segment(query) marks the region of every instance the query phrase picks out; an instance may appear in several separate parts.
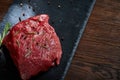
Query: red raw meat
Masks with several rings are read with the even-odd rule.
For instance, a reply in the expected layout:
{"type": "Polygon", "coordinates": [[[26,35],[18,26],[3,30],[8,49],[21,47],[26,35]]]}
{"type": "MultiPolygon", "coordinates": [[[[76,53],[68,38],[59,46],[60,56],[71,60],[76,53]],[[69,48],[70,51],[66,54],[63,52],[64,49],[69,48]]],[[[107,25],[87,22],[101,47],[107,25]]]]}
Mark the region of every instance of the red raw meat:
{"type": "Polygon", "coordinates": [[[27,80],[32,76],[34,76],[40,72],[42,72],[47,71],[50,67],[55,66],[56,63],[58,65],[60,62],[62,51],[60,42],[58,36],[56,34],[54,29],[49,25],[48,20],[49,19],[48,15],[44,14],[41,15],[35,16],[21,22],[20,22],[14,26],[13,27],[10,31],[8,35],[4,38],[3,43],[8,49],[13,60],[15,65],[16,65],[20,73],[21,77],[23,80],[27,80]]]}

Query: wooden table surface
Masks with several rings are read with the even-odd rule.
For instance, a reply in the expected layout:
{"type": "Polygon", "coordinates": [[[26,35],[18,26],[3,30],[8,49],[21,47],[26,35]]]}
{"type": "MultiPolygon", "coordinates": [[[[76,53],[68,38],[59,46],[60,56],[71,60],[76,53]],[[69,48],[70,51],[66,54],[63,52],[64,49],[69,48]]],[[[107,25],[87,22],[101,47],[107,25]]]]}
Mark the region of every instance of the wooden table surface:
{"type": "Polygon", "coordinates": [[[74,57],[68,72],[66,76],[65,80],[120,80],[120,0],[96,0],[96,4],[95,4],[94,8],[90,17],[84,33],[77,49],[74,57]]]}
{"type": "MultiPolygon", "coordinates": [[[[65,78],[65,80],[120,80],[120,0],[96,0],[96,3],[94,8],[90,17],[87,25],[81,40],[76,51],[76,53],[74,57],[68,72],[65,78]]],[[[12,2],[12,0],[0,0],[0,22],[12,2]]]]}

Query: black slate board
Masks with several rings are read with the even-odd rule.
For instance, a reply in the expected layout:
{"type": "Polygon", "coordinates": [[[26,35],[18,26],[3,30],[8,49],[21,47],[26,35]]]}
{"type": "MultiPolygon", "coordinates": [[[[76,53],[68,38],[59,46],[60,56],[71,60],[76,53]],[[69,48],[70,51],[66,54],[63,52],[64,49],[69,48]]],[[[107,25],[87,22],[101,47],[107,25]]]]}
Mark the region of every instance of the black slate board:
{"type": "MultiPolygon", "coordinates": [[[[48,14],[50,17],[49,23],[55,28],[55,30],[59,37],[61,42],[63,53],[60,65],[52,68],[48,71],[43,73],[41,73],[36,76],[31,78],[30,80],[63,80],[65,76],[71,62],[72,58],[73,57],[79,41],[81,37],[87,22],[93,7],[95,2],[95,0],[14,0],[14,2],[9,9],[3,20],[0,24],[0,33],[2,32],[4,25],[6,22],[10,22],[13,25],[20,21],[18,20],[23,20],[31,16],[33,16],[39,14],[48,14]]],[[[7,51],[3,51],[7,57],[4,58],[2,53],[0,64],[0,80],[20,80],[20,78],[17,71],[15,66],[13,64],[9,56],[9,54],[7,54],[7,51]]]]}

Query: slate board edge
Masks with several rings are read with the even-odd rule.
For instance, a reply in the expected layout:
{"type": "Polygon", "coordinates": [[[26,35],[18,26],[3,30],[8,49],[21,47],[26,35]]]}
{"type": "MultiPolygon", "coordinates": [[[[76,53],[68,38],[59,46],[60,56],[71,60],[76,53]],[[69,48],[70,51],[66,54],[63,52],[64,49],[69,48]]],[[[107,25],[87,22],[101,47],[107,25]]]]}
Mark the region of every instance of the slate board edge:
{"type": "Polygon", "coordinates": [[[89,9],[89,13],[87,15],[86,21],[85,19],[83,26],[83,30],[82,28],[79,33],[78,38],[76,41],[75,45],[76,45],[73,49],[71,57],[68,61],[68,62],[63,75],[61,79],[59,80],[64,80],[65,77],[69,68],[72,61],[74,55],[79,43],[81,38],[86,26],[92,11],[94,6],[96,2],[96,0],[94,0],[89,9]]]}

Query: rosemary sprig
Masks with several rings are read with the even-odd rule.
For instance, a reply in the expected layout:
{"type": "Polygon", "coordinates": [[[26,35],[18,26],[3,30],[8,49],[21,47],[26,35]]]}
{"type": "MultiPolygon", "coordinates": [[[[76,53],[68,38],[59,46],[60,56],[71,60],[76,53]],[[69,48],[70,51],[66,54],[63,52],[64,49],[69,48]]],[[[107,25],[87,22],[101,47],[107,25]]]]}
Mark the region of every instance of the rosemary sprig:
{"type": "Polygon", "coordinates": [[[0,47],[4,38],[8,32],[8,30],[9,30],[11,25],[9,24],[11,23],[6,23],[6,24],[3,31],[0,35],[0,47]]]}

